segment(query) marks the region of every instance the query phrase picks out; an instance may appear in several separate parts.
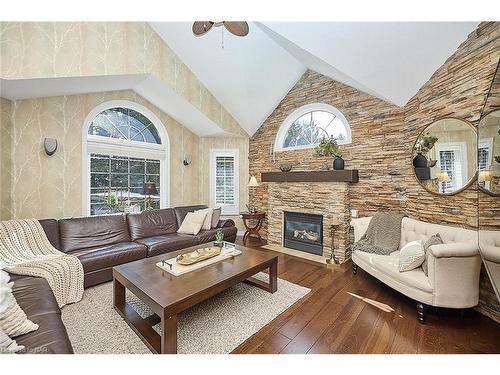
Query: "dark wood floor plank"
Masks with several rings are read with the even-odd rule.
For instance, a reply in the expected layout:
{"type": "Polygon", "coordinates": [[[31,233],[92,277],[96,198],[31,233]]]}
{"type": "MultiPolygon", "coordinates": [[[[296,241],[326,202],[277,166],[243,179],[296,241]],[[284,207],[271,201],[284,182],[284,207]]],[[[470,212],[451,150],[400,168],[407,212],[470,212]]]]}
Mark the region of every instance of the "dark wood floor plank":
{"type": "Polygon", "coordinates": [[[259,345],[252,350],[251,353],[258,354],[278,354],[290,341],[290,339],[283,335],[278,332],[274,332],[274,333],[266,337],[266,339],[259,345]]]}
{"type": "MultiPolygon", "coordinates": [[[[272,321],[234,350],[233,353],[410,353],[500,353],[500,324],[475,312],[462,317],[454,311],[439,309],[428,312],[426,325],[421,325],[416,318],[416,302],[391,289],[361,269],[356,276],[352,275],[349,262],[339,267],[328,268],[324,265],[276,252],[272,252],[279,255],[278,276],[283,279],[310,288],[311,292],[272,321]],[[346,292],[350,292],[388,304],[396,310],[392,313],[386,313],[351,296],[346,292]]],[[[249,246],[264,251],[256,240],[249,240],[249,246]]]]}

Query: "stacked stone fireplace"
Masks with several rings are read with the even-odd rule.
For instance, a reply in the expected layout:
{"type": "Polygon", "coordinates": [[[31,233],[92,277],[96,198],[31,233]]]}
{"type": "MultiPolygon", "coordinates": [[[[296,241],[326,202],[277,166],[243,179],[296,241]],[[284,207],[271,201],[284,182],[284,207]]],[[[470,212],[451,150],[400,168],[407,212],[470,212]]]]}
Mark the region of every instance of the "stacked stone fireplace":
{"type": "Polygon", "coordinates": [[[338,220],[342,224],[336,227],[334,235],[335,241],[335,258],[342,262],[350,258],[349,247],[349,184],[342,182],[269,182],[268,187],[268,209],[267,213],[268,225],[268,243],[292,249],[296,249],[301,246],[306,247],[299,250],[329,258],[331,253],[332,240],[331,231],[331,225],[338,220]],[[304,218],[309,215],[308,219],[301,227],[296,224],[298,220],[294,220],[294,226],[286,228],[289,222],[287,213],[304,218]],[[312,218],[316,219],[320,218],[320,223],[311,223],[312,218]],[[284,222],[287,215],[287,223],[284,222]]]}

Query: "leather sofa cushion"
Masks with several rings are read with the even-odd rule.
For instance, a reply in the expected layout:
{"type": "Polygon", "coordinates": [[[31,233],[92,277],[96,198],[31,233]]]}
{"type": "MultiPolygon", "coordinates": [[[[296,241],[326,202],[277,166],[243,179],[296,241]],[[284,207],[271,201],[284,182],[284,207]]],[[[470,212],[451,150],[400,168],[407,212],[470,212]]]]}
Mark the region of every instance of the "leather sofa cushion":
{"type": "Polygon", "coordinates": [[[145,258],[147,254],[147,247],[141,244],[133,242],[124,242],[106,246],[102,246],[77,250],[72,252],[71,254],[77,256],[81,262],[85,273],[106,268],[140,259],[145,258]]]}
{"type": "Polygon", "coordinates": [[[175,233],[161,236],[158,236],[137,240],[137,242],[145,245],[148,249],[148,257],[150,257],[193,246],[198,244],[198,240],[195,236],[191,235],[179,234],[175,233]]]}
{"type": "Polygon", "coordinates": [[[194,206],[189,206],[175,207],[174,209],[177,221],[178,228],[179,227],[180,227],[184,219],[188,212],[194,212],[194,211],[207,208],[207,206],[205,205],[192,205],[194,206]]]}
{"type": "Polygon", "coordinates": [[[125,215],[110,215],[108,216],[101,216],[78,218],[63,219],[59,220],[59,226],[62,251],[69,252],[86,248],[90,248],[109,245],[122,242],[131,242],[125,215]]]}
{"type": "Polygon", "coordinates": [[[137,214],[129,214],[127,218],[130,234],[133,241],[143,238],[157,236],[176,232],[178,228],[175,212],[173,208],[168,208],[166,209],[146,210],[137,214]]]}
{"type": "Polygon", "coordinates": [[[46,279],[37,277],[11,275],[11,279],[14,283],[13,289],[13,293],[18,303],[26,314],[32,317],[38,315],[52,313],[60,314],[60,310],[50,287],[46,279]]]}
{"type": "Polygon", "coordinates": [[[60,314],[54,313],[49,313],[30,317],[28,314],[28,318],[39,325],[39,329],[24,335],[18,336],[15,339],[18,345],[23,345],[27,354],[71,354],[74,352],[65,327],[61,319],[60,314]]]}
{"type": "Polygon", "coordinates": [[[215,235],[218,229],[222,230],[224,234],[224,239],[227,239],[236,235],[238,229],[234,226],[230,227],[225,227],[208,230],[201,230],[196,236],[200,244],[201,243],[209,243],[207,242],[215,241],[215,235]]]}
{"type": "Polygon", "coordinates": [[[30,320],[39,325],[39,329],[24,335],[17,336],[15,339],[18,344],[26,347],[28,353],[37,353],[41,354],[52,353],[73,353],[73,349],[69,340],[66,329],[61,319],[61,313],[51,289],[46,280],[42,278],[31,277],[27,276],[17,276],[11,275],[14,282],[13,293],[17,301],[30,320]]]}
{"type": "Polygon", "coordinates": [[[56,249],[60,250],[60,241],[59,226],[57,220],[53,219],[43,219],[39,221],[49,241],[56,249]]]}

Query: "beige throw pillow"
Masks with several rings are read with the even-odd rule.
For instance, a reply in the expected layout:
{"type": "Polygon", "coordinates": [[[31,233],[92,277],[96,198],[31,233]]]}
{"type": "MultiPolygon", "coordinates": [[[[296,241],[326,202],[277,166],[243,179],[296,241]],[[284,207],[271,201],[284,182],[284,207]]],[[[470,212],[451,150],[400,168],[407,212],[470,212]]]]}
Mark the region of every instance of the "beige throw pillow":
{"type": "Polygon", "coordinates": [[[219,207],[213,209],[211,227],[212,229],[217,227],[220,219],[221,213],[221,207],[219,207]]]}
{"type": "Polygon", "coordinates": [[[210,230],[211,228],[212,219],[213,213],[212,214],[213,210],[212,208],[205,208],[207,209],[196,210],[195,213],[204,212],[206,216],[205,217],[202,227],[202,229],[206,230],[210,230]]]}
{"type": "Polygon", "coordinates": [[[207,213],[205,212],[189,212],[184,219],[180,227],[177,232],[181,234],[189,234],[194,235],[198,234],[202,227],[207,213]]]}
{"type": "Polygon", "coordinates": [[[399,262],[399,271],[402,272],[411,270],[417,268],[421,266],[425,259],[425,254],[423,244],[421,240],[412,241],[403,246],[400,251],[399,262]]]}

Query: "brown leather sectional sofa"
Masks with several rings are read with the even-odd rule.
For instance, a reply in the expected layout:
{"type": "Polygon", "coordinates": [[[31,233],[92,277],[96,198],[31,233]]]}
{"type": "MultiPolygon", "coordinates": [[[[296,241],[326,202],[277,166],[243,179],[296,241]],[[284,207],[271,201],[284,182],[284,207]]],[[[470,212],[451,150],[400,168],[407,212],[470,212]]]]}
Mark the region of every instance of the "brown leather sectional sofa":
{"type": "MultiPolygon", "coordinates": [[[[112,280],[112,267],[121,264],[148,257],[162,254],[215,240],[215,234],[218,229],[222,230],[226,241],[232,242],[236,240],[237,229],[233,220],[220,220],[216,229],[200,231],[196,236],[176,233],[186,214],[196,210],[206,208],[206,206],[198,205],[145,211],[139,214],[61,219],[45,219],[39,221],[53,246],[63,252],[77,256],[82,263],[84,270],[84,286],[88,287],[112,280]]],[[[19,345],[25,345],[29,353],[72,353],[73,349],[62,321],[60,311],[48,283],[43,279],[34,277],[11,275],[14,285],[13,292],[19,304],[30,319],[39,325],[39,330],[15,338],[19,345]]]]}

